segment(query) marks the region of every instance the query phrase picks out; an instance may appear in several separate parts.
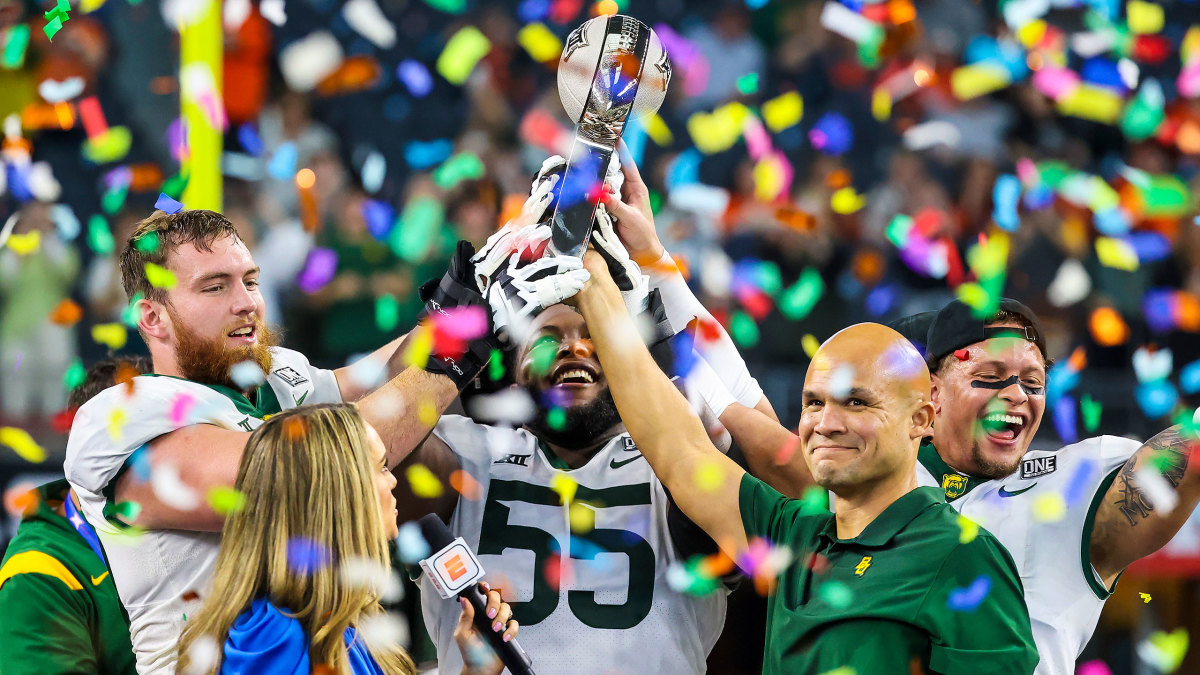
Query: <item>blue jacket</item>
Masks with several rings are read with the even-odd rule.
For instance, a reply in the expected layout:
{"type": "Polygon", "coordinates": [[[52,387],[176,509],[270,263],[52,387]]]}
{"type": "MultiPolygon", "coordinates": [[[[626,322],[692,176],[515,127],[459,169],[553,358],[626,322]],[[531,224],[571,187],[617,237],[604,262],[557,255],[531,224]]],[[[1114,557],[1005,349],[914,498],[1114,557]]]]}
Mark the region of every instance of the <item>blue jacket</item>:
{"type": "MultiPolygon", "coordinates": [[[[309,656],[310,641],[299,620],[287,615],[265,598],[258,598],[234,621],[223,648],[224,658],[221,670],[221,675],[309,675],[311,671],[309,656]]],[[[355,629],[349,626],[344,635],[351,671],[356,675],[384,675],[362,641],[356,639],[355,629]]]]}

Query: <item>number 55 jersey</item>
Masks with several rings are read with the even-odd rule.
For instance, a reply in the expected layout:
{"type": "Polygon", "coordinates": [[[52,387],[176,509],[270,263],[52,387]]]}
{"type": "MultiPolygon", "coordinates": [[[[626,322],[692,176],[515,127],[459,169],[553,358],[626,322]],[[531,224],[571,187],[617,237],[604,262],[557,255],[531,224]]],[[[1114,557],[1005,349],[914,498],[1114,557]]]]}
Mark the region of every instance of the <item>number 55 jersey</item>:
{"type": "MultiPolygon", "coordinates": [[[[433,432],[460,459],[463,470],[482,487],[475,495],[469,488],[459,499],[449,527],[478,553],[488,583],[500,589],[520,625],[519,639],[539,674],[704,673],[706,657],[722,631],[726,609],[725,589],[699,596],[675,591],[668,585],[668,568],[680,558],[668,529],[668,496],[628,434],[616,435],[583,466],[571,471],[527,430],[482,425],[460,416],[444,416],[433,432]]],[[[438,652],[440,673],[459,673],[463,665],[452,635],[460,610],[458,603],[441,600],[426,577],[421,580],[423,615],[438,652]]]]}

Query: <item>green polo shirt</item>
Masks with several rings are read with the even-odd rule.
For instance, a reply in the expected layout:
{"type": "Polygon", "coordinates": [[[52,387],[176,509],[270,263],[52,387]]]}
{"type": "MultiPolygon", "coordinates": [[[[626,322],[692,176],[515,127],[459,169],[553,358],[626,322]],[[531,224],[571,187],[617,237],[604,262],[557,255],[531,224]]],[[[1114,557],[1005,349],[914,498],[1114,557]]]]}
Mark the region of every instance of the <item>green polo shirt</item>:
{"type": "Polygon", "coordinates": [[[105,561],[101,560],[67,519],[52,509],[67,497],[68,481],[60,480],[39,487],[38,507],[23,517],[16,537],[10,542],[0,568],[0,675],[45,675],[91,673],[103,675],[136,675],[128,619],[105,561]]]}
{"type": "Polygon", "coordinates": [[[835,517],[829,512],[814,512],[799,500],[788,499],[748,473],[740,485],[740,510],[746,535],[766,538],[777,545],[791,547],[796,560],[779,575],[777,591],[770,597],[763,673],[820,675],[846,666],[858,675],[883,675],[914,672],[979,675],[1032,673],[1038,661],[1017,569],[1007,551],[985,530],[963,544],[957,512],[947,504],[939,488],[916,488],[891,504],[855,539],[837,540],[835,517]]]}

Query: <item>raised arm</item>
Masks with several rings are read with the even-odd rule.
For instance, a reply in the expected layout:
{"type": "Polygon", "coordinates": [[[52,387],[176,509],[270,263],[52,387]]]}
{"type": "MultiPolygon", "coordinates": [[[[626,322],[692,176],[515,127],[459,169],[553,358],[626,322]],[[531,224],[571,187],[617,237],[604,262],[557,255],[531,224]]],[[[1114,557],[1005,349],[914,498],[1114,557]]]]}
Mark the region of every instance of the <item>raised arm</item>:
{"type": "Polygon", "coordinates": [[[671,493],[683,512],[710,535],[729,555],[735,555],[747,545],[739,508],[740,484],[744,471],[715,448],[685,399],[654,363],[601,256],[590,250],[584,260],[592,278],[577,297],[577,303],[587,323],[614,400],[626,428],[659,478],[671,493]]]}
{"type": "Polygon", "coordinates": [[[1131,563],[1160,549],[1176,534],[1200,502],[1200,459],[1192,458],[1200,444],[1196,436],[1180,426],[1173,426],[1156,435],[1140,448],[1123,466],[1108,489],[1096,513],[1090,544],[1090,551],[1093,567],[1109,588],[1120,573],[1131,563]],[[1166,514],[1162,504],[1147,496],[1147,490],[1137,482],[1143,471],[1150,475],[1159,474],[1177,498],[1177,503],[1166,514]]]}
{"type": "Polygon", "coordinates": [[[734,403],[726,408],[719,417],[721,423],[744,454],[750,473],[787,497],[800,498],[806,489],[815,484],[799,453],[799,437],[761,410],[734,403]]]}

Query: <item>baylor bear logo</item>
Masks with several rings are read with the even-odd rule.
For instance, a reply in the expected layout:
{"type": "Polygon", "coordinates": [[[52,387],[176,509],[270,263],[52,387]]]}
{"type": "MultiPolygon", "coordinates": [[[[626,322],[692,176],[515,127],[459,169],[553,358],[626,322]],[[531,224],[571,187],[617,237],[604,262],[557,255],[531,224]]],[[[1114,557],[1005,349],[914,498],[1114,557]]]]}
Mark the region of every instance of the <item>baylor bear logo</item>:
{"type": "Polygon", "coordinates": [[[946,497],[951,499],[961,496],[965,491],[967,482],[965,477],[957,474],[944,474],[942,485],[945,491],[946,497]]]}

